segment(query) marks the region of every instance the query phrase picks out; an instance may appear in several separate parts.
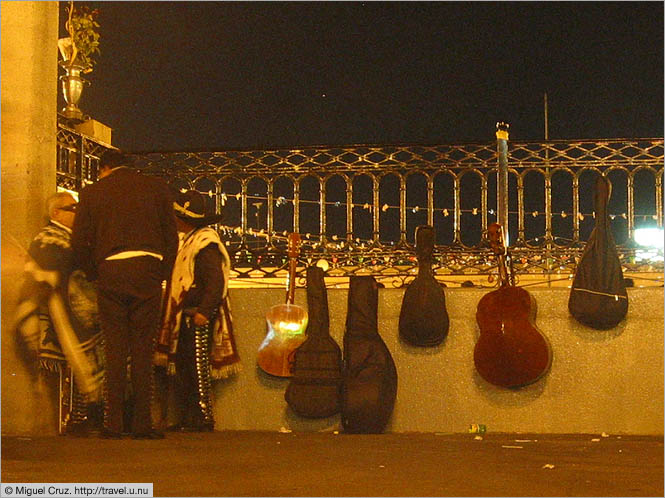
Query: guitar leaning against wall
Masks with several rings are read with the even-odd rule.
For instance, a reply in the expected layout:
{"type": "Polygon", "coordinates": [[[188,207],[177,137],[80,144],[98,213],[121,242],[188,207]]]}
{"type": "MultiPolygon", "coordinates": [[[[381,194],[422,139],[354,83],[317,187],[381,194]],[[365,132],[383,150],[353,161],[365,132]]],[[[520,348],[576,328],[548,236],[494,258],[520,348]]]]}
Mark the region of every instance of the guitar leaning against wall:
{"type": "Polygon", "coordinates": [[[292,377],[292,371],[294,352],[303,342],[306,338],[305,331],[308,321],[307,311],[302,307],[294,304],[296,272],[300,241],[300,234],[291,232],[288,237],[288,246],[289,268],[287,283],[286,303],[272,306],[266,316],[268,332],[258,350],[257,364],[264,372],[277,377],[292,377]]]}
{"type": "Polygon", "coordinates": [[[409,285],[404,293],[399,319],[399,335],[402,340],[411,345],[423,347],[431,347],[439,345],[448,335],[449,325],[449,318],[446,307],[445,296],[443,288],[437,281],[432,272],[432,258],[436,236],[434,228],[428,225],[417,226],[415,234],[418,265],[418,275],[409,285]]]}
{"type": "Polygon", "coordinates": [[[316,266],[310,266],[307,270],[307,283],[308,323],[306,331],[307,338],[294,353],[293,374],[285,393],[285,399],[294,412],[302,417],[321,418],[332,416],[340,411],[341,399],[342,365],[342,353],[340,347],[329,334],[329,319],[328,302],[323,270],[316,266]]]}
{"type": "Polygon", "coordinates": [[[480,328],[480,335],[474,349],[474,362],[477,370],[481,377],[493,385],[509,388],[515,388],[530,384],[538,380],[549,370],[552,359],[551,348],[546,338],[534,325],[536,309],[534,299],[525,289],[515,286],[513,267],[511,257],[504,243],[503,228],[499,223],[493,223],[488,228],[488,235],[493,252],[497,256],[500,282],[500,287],[482,297],[477,306],[476,320],[480,328]]]}

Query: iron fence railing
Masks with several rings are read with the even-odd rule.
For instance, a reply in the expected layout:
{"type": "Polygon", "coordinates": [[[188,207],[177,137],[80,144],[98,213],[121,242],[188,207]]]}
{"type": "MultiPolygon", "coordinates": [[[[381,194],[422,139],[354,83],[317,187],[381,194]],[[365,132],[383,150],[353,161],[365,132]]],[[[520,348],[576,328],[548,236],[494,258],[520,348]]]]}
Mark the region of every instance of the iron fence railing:
{"type": "MultiPolygon", "coordinates": [[[[415,227],[424,223],[434,226],[438,235],[433,264],[437,277],[445,280],[446,275],[472,275],[492,273],[494,263],[482,237],[489,223],[506,219],[517,272],[546,275],[571,272],[594,225],[592,190],[596,175],[604,175],[613,183],[609,209],[612,229],[626,271],[660,271],[663,263],[636,259],[634,234],[637,227],[663,227],[663,138],[522,142],[509,142],[506,137],[503,149],[501,140],[485,143],[450,145],[382,145],[322,146],[257,150],[234,150],[206,152],[133,153],[136,166],[146,173],[163,177],[176,189],[194,188],[209,195],[217,210],[225,215],[220,227],[232,255],[237,276],[248,278],[283,276],[286,266],[286,234],[295,230],[303,235],[301,258],[303,265],[325,259],[330,277],[370,274],[402,283],[413,275],[416,263],[413,250],[415,227]],[[505,154],[504,181],[500,181],[501,154],[505,154]]],[[[78,186],[95,180],[97,151],[93,142],[61,127],[59,134],[60,154],[79,154],[76,168],[58,166],[59,181],[78,186]]]]}
{"type": "Polygon", "coordinates": [[[64,121],[58,122],[57,135],[57,149],[56,178],[57,186],[76,192],[80,191],[84,186],[97,180],[99,158],[104,151],[112,147],[89,136],[82,134],[67,126],[64,121]]]}

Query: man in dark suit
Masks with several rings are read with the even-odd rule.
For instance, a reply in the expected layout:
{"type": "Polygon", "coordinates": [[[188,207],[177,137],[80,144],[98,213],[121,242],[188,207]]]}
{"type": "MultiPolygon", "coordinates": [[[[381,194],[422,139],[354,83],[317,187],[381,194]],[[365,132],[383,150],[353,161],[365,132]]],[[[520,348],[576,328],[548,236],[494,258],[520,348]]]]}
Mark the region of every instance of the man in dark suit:
{"type": "Polygon", "coordinates": [[[152,428],[150,405],[153,385],[152,358],[160,315],[162,281],[170,277],[178,247],[178,240],[172,197],[167,185],[160,179],[143,175],[128,166],[128,158],[118,151],[108,151],[100,159],[99,181],[81,190],[72,237],[74,260],[82,266],[90,279],[97,279],[99,316],[105,340],[106,364],[104,430],[101,437],[120,438],[123,431],[123,403],[125,390],[127,356],[131,355],[131,380],[135,401],[132,429],[133,437],[139,439],[156,439],[164,436],[152,428]]]}

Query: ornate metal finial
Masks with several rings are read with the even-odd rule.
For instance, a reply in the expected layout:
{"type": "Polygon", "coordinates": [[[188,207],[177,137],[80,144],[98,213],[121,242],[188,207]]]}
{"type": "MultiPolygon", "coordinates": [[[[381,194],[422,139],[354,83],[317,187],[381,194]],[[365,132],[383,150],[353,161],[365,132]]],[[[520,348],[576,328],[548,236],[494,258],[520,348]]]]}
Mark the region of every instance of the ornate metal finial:
{"type": "Polygon", "coordinates": [[[509,136],[509,124],[504,122],[497,122],[496,125],[496,135],[497,139],[499,139],[508,140],[509,136]]]}

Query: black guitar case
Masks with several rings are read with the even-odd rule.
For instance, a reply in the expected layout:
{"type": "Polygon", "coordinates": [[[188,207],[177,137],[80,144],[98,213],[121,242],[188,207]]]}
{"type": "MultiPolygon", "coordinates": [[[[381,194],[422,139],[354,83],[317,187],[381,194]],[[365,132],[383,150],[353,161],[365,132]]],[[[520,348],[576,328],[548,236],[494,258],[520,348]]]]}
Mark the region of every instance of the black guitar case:
{"type": "Polygon", "coordinates": [[[607,207],[611,192],[611,182],[601,175],[596,182],[594,192],[595,226],[588,240],[581,258],[577,266],[569,299],[568,308],[573,317],[581,323],[590,327],[603,330],[613,328],[626,316],[628,308],[628,299],[620,263],[611,231],[607,207]]]}
{"type": "Polygon", "coordinates": [[[329,320],[328,303],[323,270],[315,266],[307,267],[307,284],[308,322],[305,341],[295,350],[292,376],[285,392],[286,401],[295,413],[303,417],[316,418],[328,417],[340,412],[341,404],[341,384],[342,356],[341,349],[329,333],[329,320]]]}
{"type": "Polygon", "coordinates": [[[449,326],[449,317],[446,309],[445,296],[442,286],[434,278],[431,267],[435,238],[435,232],[433,226],[423,225],[416,228],[416,252],[418,260],[419,270],[417,277],[410,283],[405,292],[402,303],[399,320],[399,334],[402,340],[412,345],[426,347],[439,345],[448,334],[449,326]]]}
{"type": "Polygon", "coordinates": [[[391,354],[378,332],[377,316],[378,306],[378,285],[372,276],[352,276],[350,280],[346,326],[344,337],[344,361],[342,395],[342,412],[341,421],[345,432],[354,433],[383,433],[393,411],[397,390],[397,371],[391,354]]]}

